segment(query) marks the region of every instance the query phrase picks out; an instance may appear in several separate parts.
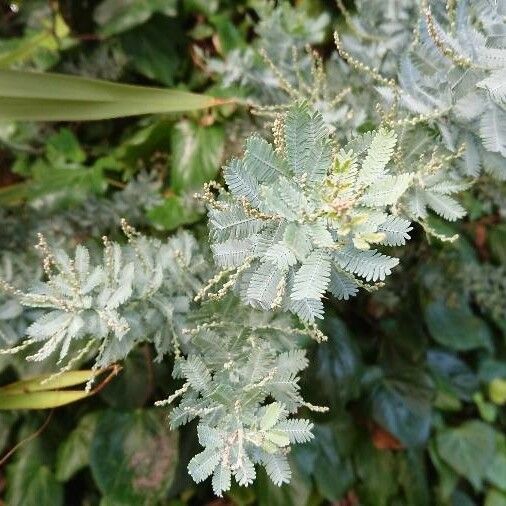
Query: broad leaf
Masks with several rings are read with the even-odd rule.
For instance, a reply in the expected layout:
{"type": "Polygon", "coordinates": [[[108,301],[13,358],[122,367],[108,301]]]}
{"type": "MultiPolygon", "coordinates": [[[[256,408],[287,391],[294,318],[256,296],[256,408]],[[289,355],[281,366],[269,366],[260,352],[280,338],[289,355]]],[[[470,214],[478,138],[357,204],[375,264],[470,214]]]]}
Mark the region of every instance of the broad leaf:
{"type": "Polygon", "coordinates": [[[450,302],[441,298],[437,298],[427,303],[424,308],[424,313],[425,321],[431,335],[435,341],[452,349],[459,350],[470,350],[479,348],[492,349],[492,334],[486,322],[473,314],[467,302],[463,299],[450,302]]]}
{"type": "Polygon", "coordinates": [[[59,481],[66,481],[70,478],[77,472],[89,464],[90,445],[92,440],[99,415],[97,412],[92,412],[83,416],[80,420],[76,428],[70,432],[68,436],[58,448],[55,473],[56,477],[59,481]]]}
{"type": "Polygon", "coordinates": [[[114,500],[128,504],[135,504],[141,501],[155,501],[163,497],[172,483],[178,458],[178,433],[169,431],[165,416],[161,412],[154,410],[142,410],[127,412],[108,410],[100,415],[91,445],[90,464],[94,479],[101,492],[114,500]]]}
{"type": "Polygon", "coordinates": [[[476,490],[480,490],[485,476],[494,456],[496,440],[496,436],[492,428],[487,424],[480,421],[473,420],[464,423],[459,428],[448,428],[439,433],[436,438],[437,450],[443,460],[462,476],[469,480],[476,490]]]}
{"type": "Polygon", "coordinates": [[[406,367],[402,369],[389,371],[374,387],[371,393],[372,415],[376,422],[407,446],[417,446],[423,444],[428,439],[431,422],[431,401],[433,397],[433,385],[429,377],[420,369],[406,367]]]}
{"type": "Polygon", "coordinates": [[[183,120],[175,125],[171,137],[172,154],[171,187],[176,193],[187,190],[198,189],[206,182],[214,178],[219,170],[224,147],[225,134],[221,125],[202,126],[188,120],[183,120]]]}
{"type": "Polygon", "coordinates": [[[141,2],[134,0],[103,0],[94,12],[94,20],[99,26],[99,32],[104,36],[110,36],[127,30],[148,20],[155,12],[159,12],[169,16],[174,16],[177,11],[177,4],[176,0],[145,0],[141,2]]]}

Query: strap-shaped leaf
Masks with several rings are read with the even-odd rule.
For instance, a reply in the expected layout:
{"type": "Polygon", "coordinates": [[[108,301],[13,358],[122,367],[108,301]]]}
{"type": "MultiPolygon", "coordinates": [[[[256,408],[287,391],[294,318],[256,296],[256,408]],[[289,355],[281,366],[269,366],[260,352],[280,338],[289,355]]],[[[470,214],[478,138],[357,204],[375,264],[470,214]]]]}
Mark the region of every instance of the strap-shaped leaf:
{"type": "Polygon", "coordinates": [[[18,381],[0,388],[0,410],[37,409],[44,409],[53,408],[69,404],[93,395],[109,382],[122,369],[118,366],[113,366],[107,369],[95,370],[67,371],[62,373],[50,375],[43,375],[31,379],[18,381]],[[65,390],[65,388],[86,383],[108,371],[111,372],[96,388],[90,391],[83,388],[78,390],[65,390]]]}
{"type": "Polygon", "coordinates": [[[59,121],[94,120],[145,114],[155,114],[186,111],[208,108],[225,103],[222,99],[176,90],[121,84],[100,80],[67,75],[32,72],[28,71],[0,69],[0,120],[5,121],[20,120],[43,121],[59,121]]]}

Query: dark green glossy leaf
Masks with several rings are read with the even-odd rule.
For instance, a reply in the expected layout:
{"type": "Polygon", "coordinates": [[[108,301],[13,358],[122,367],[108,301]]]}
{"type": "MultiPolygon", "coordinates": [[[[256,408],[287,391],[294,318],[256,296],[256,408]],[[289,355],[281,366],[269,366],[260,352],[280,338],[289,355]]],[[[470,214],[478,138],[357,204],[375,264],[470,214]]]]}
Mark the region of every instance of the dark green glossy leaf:
{"type": "Polygon", "coordinates": [[[202,184],[214,178],[219,170],[224,147],[224,129],[221,125],[202,126],[188,120],[183,120],[176,124],[172,133],[172,154],[171,189],[177,193],[193,189],[200,189],[202,184]]]}
{"type": "Polygon", "coordinates": [[[460,427],[446,429],[440,432],[436,438],[437,450],[443,460],[462,476],[469,480],[476,490],[481,489],[483,479],[493,459],[495,450],[496,438],[494,431],[488,424],[479,421],[474,420],[463,423],[460,427]]]}
{"type": "MultiPolygon", "coordinates": [[[[41,441],[36,439],[21,447],[16,453],[13,461],[7,467],[7,480],[6,503],[10,506],[63,506],[63,489],[61,484],[57,482],[55,477],[50,468],[51,456],[46,453],[47,449],[42,446],[41,441]]],[[[20,434],[20,438],[25,438],[34,432],[37,428],[31,425],[24,427],[20,434]]]]}
{"type": "Polygon", "coordinates": [[[381,341],[381,349],[380,353],[382,362],[391,367],[408,363],[414,365],[424,362],[427,343],[427,339],[423,332],[423,328],[413,318],[411,313],[405,314],[404,311],[409,310],[408,306],[403,308],[403,314],[396,314],[396,318],[383,318],[379,323],[381,330],[384,335],[381,341]]]}
{"type": "Polygon", "coordinates": [[[407,446],[415,446],[423,444],[428,439],[431,421],[431,402],[434,394],[432,381],[428,375],[421,369],[407,367],[399,370],[386,371],[385,375],[373,388],[371,393],[372,417],[376,422],[407,446]]]}
{"type": "Polygon", "coordinates": [[[460,490],[456,490],[452,495],[451,500],[451,506],[477,506],[477,505],[470,496],[466,493],[460,490]]]}
{"type": "Polygon", "coordinates": [[[478,379],[469,366],[464,362],[451,353],[440,350],[432,349],[427,354],[427,360],[433,376],[439,388],[456,396],[461,399],[469,401],[477,390],[479,386],[478,379]]]}
{"type": "Polygon", "coordinates": [[[308,477],[301,473],[293,459],[291,459],[290,466],[292,473],[291,482],[280,487],[274,485],[263,468],[258,472],[255,484],[256,496],[258,506],[307,506],[311,491],[311,483],[308,477]]]}
{"type": "Polygon", "coordinates": [[[90,455],[90,447],[99,415],[96,411],[85,415],[80,419],[77,426],[67,437],[62,443],[58,449],[55,472],[56,478],[60,481],[66,481],[83,468],[89,464],[90,455]]]}
{"type": "Polygon", "coordinates": [[[497,435],[496,446],[496,451],[492,462],[488,468],[486,474],[487,481],[491,483],[499,489],[506,493],[506,435],[501,434],[497,435]]]}
{"type": "Polygon", "coordinates": [[[17,412],[0,412],[0,454],[1,454],[8,440],[12,427],[18,418],[17,412]]]}
{"type": "Polygon", "coordinates": [[[171,17],[177,13],[177,4],[176,0],[144,0],[141,2],[134,0],[105,0],[95,9],[94,16],[95,21],[99,26],[99,32],[104,36],[110,36],[125,31],[146,21],[156,12],[160,12],[171,17]]]}
{"type": "Polygon", "coordinates": [[[435,441],[432,438],[428,446],[428,451],[432,463],[437,471],[439,480],[436,490],[437,495],[441,502],[444,504],[448,503],[456,487],[459,480],[459,477],[455,470],[446,463],[437,452],[435,441]]]}
{"type": "Polygon", "coordinates": [[[462,299],[448,301],[441,298],[437,298],[428,302],[424,308],[424,316],[426,324],[432,337],[440,344],[456,350],[469,350],[481,348],[491,350],[493,346],[492,341],[492,334],[486,322],[480,318],[474,315],[466,300],[462,299]]]}
{"type": "Polygon", "coordinates": [[[121,412],[110,410],[103,412],[99,418],[91,446],[90,466],[96,483],[101,492],[112,500],[129,504],[142,504],[162,498],[172,484],[178,457],[178,433],[169,429],[165,414],[159,410],[150,409],[127,412],[121,412]]]}
{"type": "Polygon", "coordinates": [[[303,475],[312,475],[319,493],[330,501],[335,501],[343,497],[352,486],[354,481],[354,474],[351,462],[348,456],[352,451],[355,440],[355,431],[351,420],[341,413],[337,421],[331,424],[316,424],[313,431],[315,436],[310,442],[294,447],[293,452],[303,475]]]}
{"type": "Polygon", "coordinates": [[[496,378],[506,378],[506,361],[500,360],[493,358],[486,358],[480,362],[479,369],[479,376],[480,380],[487,383],[491,381],[496,378]]]}
{"type": "Polygon", "coordinates": [[[181,74],[181,68],[186,49],[186,39],[180,23],[164,16],[155,15],[151,20],[143,25],[123,34],[121,38],[122,45],[129,59],[135,70],[147,77],[168,86],[173,86],[177,77],[181,74]]]}
{"type": "Polygon", "coordinates": [[[343,321],[329,313],[326,317],[322,329],[329,340],[316,346],[314,355],[310,361],[319,364],[310,372],[311,378],[307,385],[315,401],[330,406],[337,406],[357,396],[360,389],[360,379],[362,371],[362,364],[358,348],[354,339],[343,321]]]}
{"type": "Polygon", "coordinates": [[[377,450],[367,438],[363,438],[354,454],[356,472],[359,483],[356,488],[361,506],[386,506],[391,504],[392,497],[396,494],[398,487],[398,480],[395,457],[391,451],[377,450]]]}
{"type": "Polygon", "coordinates": [[[485,500],[484,506],[506,506],[506,493],[499,491],[500,490],[491,489],[487,494],[485,500]]]}
{"type": "Polygon", "coordinates": [[[399,471],[399,481],[404,491],[406,506],[429,506],[431,501],[428,483],[427,470],[425,463],[424,450],[409,450],[399,455],[398,459],[399,471]]]}
{"type": "Polygon", "coordinates": [[[149,210],[147,214],[152,223],[158,228],[169,231],[174,230],[180,226],[194,223],[198,221],[202,218],[202,214],[197,211],[194,201],[189,197],[181,197],[177,195],[171,195],[166,198],[162,204],[149,210]]]}
{"type": "Polygon", "coordinates": [[[154,387],[153,366],[151,362],[152,358],[147,348],[133,349],[122,363],[123,369],[123,373],[100,392],[100,397],[106,401],[109,406],[118,409],[132,409],[144,406],[154,387]]]}
{"type": "Polygon", "coordinates": [[[492,254],[497,261],[506,266],[506,224],[502,223],[494,227],[489,231],[488,240],[490,249],[492,254]]]}

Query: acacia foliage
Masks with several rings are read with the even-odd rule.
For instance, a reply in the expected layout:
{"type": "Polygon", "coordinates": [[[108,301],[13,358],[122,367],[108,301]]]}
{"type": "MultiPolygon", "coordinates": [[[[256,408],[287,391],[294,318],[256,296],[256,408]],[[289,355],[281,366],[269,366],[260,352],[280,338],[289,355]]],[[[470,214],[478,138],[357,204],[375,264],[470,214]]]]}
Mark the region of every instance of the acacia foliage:
{"type": "MultiPolygon", "coordinates": [[[[46,140],[45,154],[18,158],[17,169],[27,180],[15,187],[41,215],[27,222],[7,210],[3,271],[5,293],[0,310],[0,338],[27,353],[58,370],[95,362],[96,367],[120,360],[126,367],[125,379],[86,416],[74,413],[76,424],[61,453],[77,456],[69,467],[61,456],[54,471],[62,482],[88,465],[105,500],[140,502],[164,497],[174,475],[169,451],[175,440],[152,410],[97,413],[101,405],[139,407],[168,395],[170,424],[181,439],[181,457],[196,483],[209,479],[214,492],[240,502],[237,484],[250,486],[260,505],[346,499],[367,504],[501,504],[504,494],[504,308],[503,189],[478,173],[481,164],[488,175],[500,176],[505,163],[495,122],[485,121],[481,107],[504,109],[500,95],[504,6],[499,2],[387,2],[379,10],[376,2],[362,1],[344,15],[348,27],[338,51],[326,60],[305,49],[307,43],[323,44],[332,53],[327,31],[334,26],[331,10],[313,17],[301,9],[265,7],[254,43],[240,49],[222,17],[198,14],[219,32],[220,46],[209,69],[224,73],[217,86],[245,83],[258,113],[273,119],[273,132],[236,111],[225,128],[256,131],[235,154],[218,174],[224,131],[219,113],[170,125],[147,121],[109,156],[90,161],[69,130],[46,140]],[[156,146],[162,129],[171,128],[171,178],[160,195],[157,184],[130,184],[110,199],[101,195],[113,170],[123,167],[125,179],[156,146]],[[158,241],[159,231],[198,221],[201,211],[189,195],[217,173],[226,189],[214,184],[203,193],[208,207],[209,242],[198,227],[158,241]],[[26,246],[25,231],[44,231],[51,247],[43,245],[46,269],[36,270],[32,257],[16,258],[26,246]],[[99,242],[102,234],[114,235],[114,222],[131,211],[127,218],[148,232],[144,237],[126,225],[127,236],[99,242]],[[84,188],[96,194],[60,213],[62,201],[84,188]],[[132,464],[113,483],[104,462],[132,464]],[[52,166],[60,179],[54,183],[44,171],[52,166]],[[178,429],[195,419],[197,431],[178,429]],[[142,394],[155,381],[156,393],[142,394]],[[45,215],[51,203],[58,216],[45,215]],[[376,27],[377,37],[368,37],[369,27],[376,27]],[[308,336],[328,342],[308,344],[308,336]],[[161,364],[149,359],[152,348],[161,364]],[[265,476],[283,489],[272,489],[265,476]],[[267,59],[256,50],[265,45],[267,59]]],[[[158,45],[174,14],[153,4],[138,7],[144,22],[131,28],[132,12],[107,18],[109,0],[100,10],[101,38],[119,34],[138,73],[166,84],[172,78],[162,66],[150,66],[131,42],[144,37],[158,45]]],[[[17,460],[9,476],[23,477],[28,462],[34,466],[31,487],[17,487],[27,493],[46,482],[58,504],[62,490],[38,451],[17,460]]],[[[125,61],[111,53],[119,48],[113,45],[93,57],[102,65],[80,63],[82,72],[124,71],[125,61]]],[[[21,372],[27,361],[9,358],[21,372]]],[[[97,152],[109,155],[109,146],[97,146],[97,152]]],[[[188,484],[202,497],[207,489],[188,484]]],[[[18,132],[10,140],[26,139],[18,132]]]]}

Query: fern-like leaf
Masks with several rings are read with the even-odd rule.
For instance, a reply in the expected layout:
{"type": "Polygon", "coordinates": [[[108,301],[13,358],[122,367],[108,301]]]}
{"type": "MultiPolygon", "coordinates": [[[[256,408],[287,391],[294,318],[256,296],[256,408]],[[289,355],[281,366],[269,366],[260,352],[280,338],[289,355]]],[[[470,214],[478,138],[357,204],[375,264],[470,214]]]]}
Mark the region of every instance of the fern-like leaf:
{"type": "Polygon", "coordinates": [[[398,216],[389,216],[385,221],[378,226],[378,232],[385,233],[385,239],[380,243],[391,246],[400,246],[405,244],[410,238],[409,232],[413,229],[409,221],[398,216]]]}
{"type": "Polygon", "coordinates": [[[390,274],[392,269],[399,263],[399,260],[382,254],[375,250],[370,250],[362,251],[349,247],[335,254],[336,260],[342,268],[351,273],[356,274],[361,277],[365,278],[366,281],[383,281],[386,276],[390,274]]]}
{"type": "Polygon", "coordinates": [[[397,139],[395,132],[384,130],[379,130],[374,137],[367,151],[367,154],[362,165],[362,169],[359,174],[357,184],[364,186],[368,186],[381,177],[385,175],[385,169],[393,154],[397,139]]]}
{"type": "Polygon", "coordinates": [[[308,299],[320,299],[327,288],[330,278],[330,259],[328,255],[321,250],[316,250],[310,254],[306,260],[301,266],[295,275],[294,285],[292,290],[291,297],[294,301],[308,299]]]}
{"type": "Polygon", "coordinates": [[[499,153],[506,158],[506,112],[498,106],[491,105],[480,118],[480,134],[485,148],[490,151],[499,153]]]}

